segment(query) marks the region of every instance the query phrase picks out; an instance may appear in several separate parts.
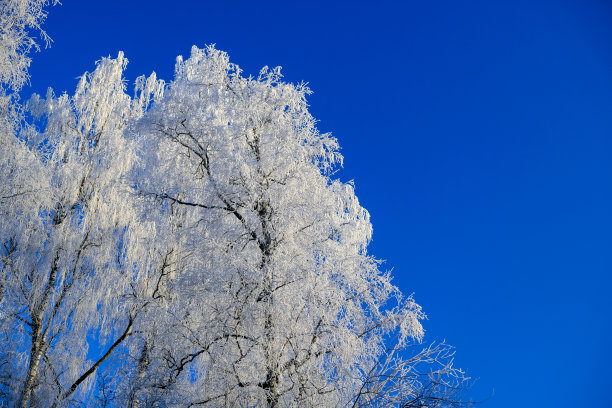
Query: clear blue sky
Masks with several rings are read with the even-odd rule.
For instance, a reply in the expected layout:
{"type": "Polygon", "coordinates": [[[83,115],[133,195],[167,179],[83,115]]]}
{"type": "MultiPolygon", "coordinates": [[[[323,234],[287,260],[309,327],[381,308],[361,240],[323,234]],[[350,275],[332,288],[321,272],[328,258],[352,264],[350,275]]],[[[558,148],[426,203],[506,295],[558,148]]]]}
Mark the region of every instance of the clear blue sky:
{"type": "Polygon", "coordinates": [[[403,292],[412,293],[430,317],[425,323],[428,341],[444,339],[457,347],[456,363],[480,379],[471,394],[478,399],[488,399],[483,408],[538,407],[612,407],[612,348],[612,258],[612,6],[603,1],[349,1],[345,2],[293,1],[275,2],[229,1],[66,1],[51,10],[45,27],[54,40],[53,47],[33,56],[32,85],[22,93],[45,92],[46,87],[73,92],[78,74],[93,69],[94,60],[123,50],[130,61],[127,72],[128,79],[153,71],[170,81],[176,55],[189,55],[190,46],[215,43],[248,73],[256,74],[262,65],[283,66],[287,81],[308,81],[313,91],[310,110],[320,121],[320,130],[334,132],[342,147],[346,165],[339,175],[343,180],[355,179],[358,197],[371,214],[375,232],[371,252],[386,260],[403,292]]]}

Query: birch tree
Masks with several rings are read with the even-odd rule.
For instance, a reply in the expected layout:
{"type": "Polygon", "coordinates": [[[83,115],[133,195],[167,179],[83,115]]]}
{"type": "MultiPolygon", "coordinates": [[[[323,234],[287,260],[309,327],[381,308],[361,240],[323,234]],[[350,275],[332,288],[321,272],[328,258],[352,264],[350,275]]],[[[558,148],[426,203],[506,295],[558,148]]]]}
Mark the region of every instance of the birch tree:
{"type": "Polygon", "coordinates": [[[120,181],[123,173],[130,168],[130,149],[121,138],[124,126],[142,111],[142,98],[131,98],[125,94],[122,73],[127,62],[121,53],[117,59],[103,59],[93,73],[83,75],[73,96],[63,95],[56,97],[50,90],[45,100],[35,95],[28,103],[29,111],[44,124],[43,132],[37,132],[34,127],[21,131],[19,143],[26,158],[9,158],[19,173],[30,174],[31,178],[14,177],[6,187],[15,194],[3,197],[1,276],[1,349],[4,353],[2,390],[7,399],[19,407],[59,405],[82,388],[87,389],[87,380],[108,356],[131,332],[136,313],[134,305],[121,296],[129,290],[121,286],[130,283],[122,258],[131,240],[129,226],[131,206],[120,181]],[[100,351],[88,353],[92,334],[100,351]],[[37,182],[25,191],[21,189],[33,179],[37,182]]]}
{"type": "MultiPolygon", "coordinates": [[[[242,76],[239,67],[229,62],[228,55],[213,48],[193,49],[189,60],[177,59],[176,74],[163,99],[146,114],[131,133],[142,147],[141,164],[133,182],[139,195],[157,205],[156,219],[166,224],[164,231],[172,230],[168,220],[180,209],[180,226],[173,235],[164,235],[157,243],[170,239],[182,263],[169,288],[171,316],[166,323],[172,330],[154,338],[160,366],[148,365],[155,373],[150,389],[155,393],[182,394],[181,400],[195,406],[367,406],[383,399],[383,393],[416,397],[419,385],[406,374],[424,359],[401,359],[398,351],[423,339],[421,308],[392,284],[390,275],[379,270],[380,262],[366,252],[372,231],[367,211],[360,206],[352,185],[332,178],[332,173],[342,162],[335,137],[320,133],[307,109],[308,87],[283,83],[279,69],[264,68],[256,78],[242,76]],[[382,379],[406,377],[404,383],[382,379]]],[[[462,380],[462,373],[447,364],[440,373],[462,380]]],[[[435,363],[435,353],[421,353],[435,363]]],[[[449,350],[440,346],[438,358],[449,350]]]]}

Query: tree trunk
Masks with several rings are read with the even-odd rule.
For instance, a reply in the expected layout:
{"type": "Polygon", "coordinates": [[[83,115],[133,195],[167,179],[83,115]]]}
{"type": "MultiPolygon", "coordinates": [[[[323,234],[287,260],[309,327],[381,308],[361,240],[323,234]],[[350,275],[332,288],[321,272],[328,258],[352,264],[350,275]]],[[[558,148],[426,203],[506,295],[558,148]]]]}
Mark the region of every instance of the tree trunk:
{"type": "Polygon", "coordinates": [[[33,325],[32,332],[32,341],[28,371],[23,390],[18,405],[19,408],[26,408],[31,405],[31,401],[34,389],[39,378],[40,362],[43,353],[42,346],[42,340],[40,337],[41,328],[37,318],[33,325]]]}

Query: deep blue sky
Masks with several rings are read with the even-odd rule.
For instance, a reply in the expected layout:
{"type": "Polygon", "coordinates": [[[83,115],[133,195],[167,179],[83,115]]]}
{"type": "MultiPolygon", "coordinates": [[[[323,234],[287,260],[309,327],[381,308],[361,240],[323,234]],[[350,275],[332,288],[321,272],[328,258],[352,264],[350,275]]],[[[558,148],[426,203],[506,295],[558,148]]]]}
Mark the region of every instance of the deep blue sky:
{"type": "Polygon", "coordinates": [[[612,348],[611,242],[612,237],[612,8],[603,1],[349,1],[345,2],[291,1],[114,1],[92,2],[64,0],[63,5],[52,8],[45,28],[54,40],[53,47],[33,56],[32,85],[22,93],[45,92],[46,87],[73,92],[77,76],[94,67],[94,61],[123,49],[130,62],[127,72],[128,79],[153,71],[170,81],[176,55],[188,56],[191,45],[216,44],[248,73],[256,74],[263,65],[281,65],[287,81],[308,81],[315,93],[310,97],[311,111],[320,121],[320,130],[334,132],[342,147],[346,165],[339,175],[344,180],[354,179],[361,203],[370,211],[375,230],[371,251],[394,269],[396,283],[407,293],[413,293],[430,317],[425,323],[428,341],[444,339],[457,347],[456,363],[480,379],[471,394],[478,399],[488,399],[483,408],[550,407],[563,408],[612,406],[612,348]]]}

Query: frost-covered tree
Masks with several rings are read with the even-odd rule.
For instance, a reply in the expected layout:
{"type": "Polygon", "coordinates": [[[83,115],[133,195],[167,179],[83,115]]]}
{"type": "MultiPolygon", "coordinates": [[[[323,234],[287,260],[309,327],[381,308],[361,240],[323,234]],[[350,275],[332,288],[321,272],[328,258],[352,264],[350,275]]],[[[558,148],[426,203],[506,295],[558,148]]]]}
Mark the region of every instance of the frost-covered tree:
{"type": "Polygon", "coordinates": [[[141,162],[132,182],[138,194],[150,202],[146,209],[151,231],[159,231],[154,240],[162,249],[159,254],[173,274],[164,288],[167,307],[162,329],[151,332],[143,345],[148,367],[140,372],[142,400],[172,405],[178,397],[181,404],[220,406],[378,406],[422,400],[428,386],[435,383],[447,392],[463,381],[462,373],[447,363],[434,369],[440,378],[425,380],[415,369],[425,361],[441,362],[450,350],[443,345],[403,358],[400,351],[422,339],[421,308],[409,297],[404,297],[392,283],[390,275],[379,270],[380,262],[366,252],[372,231],[367,211],[359,205],[353,186],[330,177],[342,160],[335,137],[319,133],[306,105],[307,86],[282,83],[280,70],[264,68],[256,78],[242,76],[239,67],[229,62],[228,55],[211,47],[202,50],[194,47],[188,60],[177,59],[175,78],[161,99],[128,134],[141,148],[141,162]]]}
{"type": "Polygon", "coordinates": [[[9,406],[56,406],[68,401],[75,395],[85,393],[96,369],[131,332],[139,304],[125,299],[132,269],[124,265],[122,258],[132,239],[129,223],[132,212],[128,197],[120,181],[123,173],[130,169],[131,150],[122,137],[124,126],[144,112],[148,90],[142,89],[135,99],[125,94],[122,74],[126,61],[121,54],[115,60],[103,59],[93,73],[83,75],[74,95],[55,97],[50,90],[45,100],[35,95],[27,105],[33,116],[40,119],[42,129],[39,133],[34,126],[23,129],[2,154],[7,176],[4,181],[0,219],[0,365],[1,374],[0,393],[9,406]],[[99,349],[89,353],[91,343],[99,349]]]}
{"type": "MultiPolygon", "coordinates": [[[[0,185],[0,201],[3,217],[14,215],[27,211],[31,201],[25,196],[41,186],[36,178],[37,162],[22,142],[16,136],[16,131],[20,127],[21,111],[18,101],[18,93],[28,78],[27,68],[30,62],[28,54],[32,48],[38,48],[34,37],[37,30],[43,39],[48,41],[48,36],[39,28],[46,15],[43,7],[49,2],[45,0],[7,0],[0,3],[0,173],[3,179],[0,185]],[[12,211],[7,208],[6,202],[18,200],[23,203],[22,208],[12,211]]],[[[3,330],[3,336],[7,334],[5,323],[4,296],[8,290],[7,277],[6,255],[14,251],[14,241],[2,234],[0,243],[4,256],[0,260],[0,317],[3,330]]],[[[6,390],[9,385],[10,373],[8,353],[3,346],[0,350],[0,400],[4,404],[8,397],[6,390]]],[[[0,231],[7,227],[0,220],[0,231]]]]}

